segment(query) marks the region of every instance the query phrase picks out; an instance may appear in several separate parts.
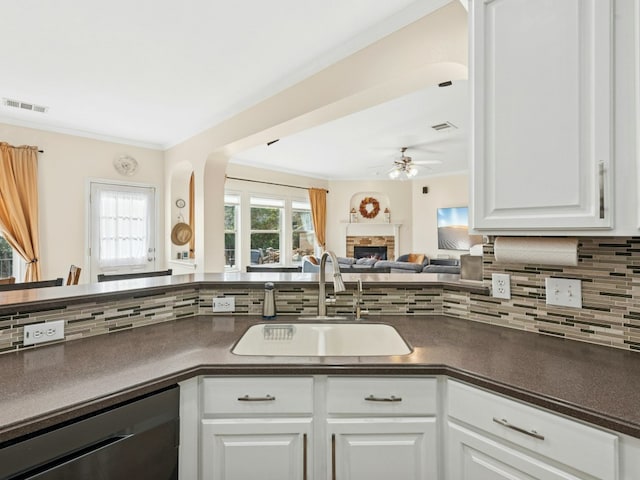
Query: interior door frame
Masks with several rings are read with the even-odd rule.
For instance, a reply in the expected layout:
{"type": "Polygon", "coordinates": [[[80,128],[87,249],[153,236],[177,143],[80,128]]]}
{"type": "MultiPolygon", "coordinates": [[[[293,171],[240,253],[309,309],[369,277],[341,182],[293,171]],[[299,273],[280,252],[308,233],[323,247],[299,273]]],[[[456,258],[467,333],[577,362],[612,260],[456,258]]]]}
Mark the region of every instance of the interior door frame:
{"type": "Polygon", "coordinates": [[[153,232],[155,239],[155,259],[154,261],[155,269],[162,268],[163,262],[159,254],[160,228],[160,214],[159,210],[160,204],[159,193],[159,189],[156,185],[140,182],[129,182],[116,179],[108,179],[92,177],[88,177],[85,182],[85,248],[84,263],[88,272],[89,283],[96,283],[90,279],[94,278],[94,272],[92,272],[91,257],[91,243],[92,239],[91,234],[92,225],[91,200],[91,190],[92,184],[96,183],[128,187],[150,188],[154,190],[154,197],[153,214],[155,226],[153,232]]]}

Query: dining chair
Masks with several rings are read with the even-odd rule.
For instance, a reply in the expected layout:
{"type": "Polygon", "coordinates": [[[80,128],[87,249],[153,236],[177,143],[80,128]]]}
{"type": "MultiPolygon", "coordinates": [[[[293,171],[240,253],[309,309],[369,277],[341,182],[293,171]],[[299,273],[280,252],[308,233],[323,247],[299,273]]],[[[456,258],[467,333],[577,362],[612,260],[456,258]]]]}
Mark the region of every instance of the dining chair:
{"type": "Polygon", "coordinates": [[[172,269],[166,269],[168,270],[156,271],[138,272],[134,273],[118,274],[99,274],[97,277],[98,282],[121,280],[134,279],[151,277],[162,276],[168,276],[172,275],[172,269]]]}
{"type": "Polygon", "coordinates": [[[0,278],[0,285],[16,284],[15,283],[15,277],[12,276],[8,277],[0,278]]]}
{"type": "Polygon", "coordinates": [[[77,285],[79,280],[80,274],[82,269],[79,267],[71,264],[67,279],[66,285],[77,285]]]}
{"type": "Polygon", "coordinates": [[[39,288],[46,287],[59,286],[63,286],[63,278],[62,277],[51,280],[38,281],[30,282],[23,282],[8,284],[0,284],[0,291],[4,291],[23,290],[39,288]]]}

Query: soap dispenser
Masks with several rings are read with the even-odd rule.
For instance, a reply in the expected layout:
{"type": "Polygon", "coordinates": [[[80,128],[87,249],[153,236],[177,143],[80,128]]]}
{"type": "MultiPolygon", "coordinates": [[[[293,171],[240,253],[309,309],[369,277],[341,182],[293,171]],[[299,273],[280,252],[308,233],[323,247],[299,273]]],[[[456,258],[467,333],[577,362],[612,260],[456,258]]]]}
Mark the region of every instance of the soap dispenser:
{"type": "Polygon", "coordinates": [[[270,282],[266,282],[264,288],[263,314],[263,319],[272,319],[276,318],[275,292],[274,291],[274,283],[270,282]]]}

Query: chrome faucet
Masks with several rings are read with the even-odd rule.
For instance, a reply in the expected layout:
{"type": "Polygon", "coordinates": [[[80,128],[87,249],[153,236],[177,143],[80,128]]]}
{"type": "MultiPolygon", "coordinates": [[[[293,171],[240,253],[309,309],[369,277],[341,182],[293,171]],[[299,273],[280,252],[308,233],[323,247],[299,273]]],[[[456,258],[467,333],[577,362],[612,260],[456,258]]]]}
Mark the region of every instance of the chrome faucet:
{"type": "Polygon", "coordinates": [[[368,313],[368,311],[362,309],[362,303],[363,290],[361,278],[357,278],[357,284],[356,289],[353,300],[354,312],[354,318],[356,321],[362,319],[362,313],[368,313]]]}
{"type": "Polygon", "coordinates": [[[345,291],[345,286],[341,275],[337,258],[333,252],[329,251],[325,251],[321,256],[319,270],[319,283],[318,306],[318,317],[323,318],[327,318],[327,303],[335,303],[335,299],[329,300],[326,297],[326,288],[325,284],[326,278],[326,274],[325,274],[327,258],[330,257],[333,265],[333,275],[334,293],[337,293],[345,291]]]}

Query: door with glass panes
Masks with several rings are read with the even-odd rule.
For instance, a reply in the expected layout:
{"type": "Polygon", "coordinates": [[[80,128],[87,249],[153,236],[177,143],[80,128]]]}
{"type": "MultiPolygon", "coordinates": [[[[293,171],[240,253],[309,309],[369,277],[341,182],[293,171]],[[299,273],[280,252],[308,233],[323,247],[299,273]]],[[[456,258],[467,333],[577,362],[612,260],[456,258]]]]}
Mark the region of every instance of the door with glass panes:
{"type": "Polygon", "coordinates": [[[96,281],[98,275],[102,273],[109,274],[152,271],[156,269],[156,204],[155,187],[111,183],[91,182],[90,193],[90,277],[92,282],[96,281]]]}

